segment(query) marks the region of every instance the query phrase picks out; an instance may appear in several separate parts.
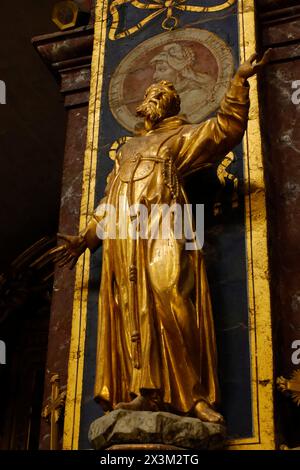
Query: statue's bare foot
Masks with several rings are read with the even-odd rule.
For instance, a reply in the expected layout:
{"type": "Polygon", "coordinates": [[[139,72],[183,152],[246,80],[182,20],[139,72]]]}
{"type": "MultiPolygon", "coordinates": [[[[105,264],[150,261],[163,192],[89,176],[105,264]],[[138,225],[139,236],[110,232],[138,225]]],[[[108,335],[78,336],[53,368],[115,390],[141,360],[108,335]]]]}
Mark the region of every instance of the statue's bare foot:
{"type": "Polygon", "coordinates": [[[119,409],[123,409],[133,411],[159,411],[159,408],[155,402],[141,395],[139,395],[134,399],[130,402],[121,402],[117,404],[114,408],[115,410],[119,409]]]}
{"type": "Polygon", "coordinates": [[[196,417],[203,421],[208,422],[222,424],[224,425],[225,423],[223,416],[219,413],[214,410],[210,405],[203,400],[198,402],[195,406],[194,411],[196,417]]]}

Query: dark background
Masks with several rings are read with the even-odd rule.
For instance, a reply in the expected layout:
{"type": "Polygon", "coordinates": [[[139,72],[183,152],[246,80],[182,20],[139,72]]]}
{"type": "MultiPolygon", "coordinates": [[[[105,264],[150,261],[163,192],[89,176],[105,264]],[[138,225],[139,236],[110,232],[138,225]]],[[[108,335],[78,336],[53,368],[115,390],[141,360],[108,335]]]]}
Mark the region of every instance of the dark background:
{"type": "Polygon", "coordinates": [[[5,270],[14,258],[41,237],[57,232],[60,200],[66,118],[58,84],[38,55],[31,44],[31,38],[36,35],[55,32],[58,28],[51,22],[51,12],[56,0],[17,0],[13,2],[1,1],[0,10],[0,80],[5,81],[7,90],[7,104],[0,106],[0,154],[1,158],[0,183],[0,219],[1,223],[0,238],[1,253],[0,260],[0,273],[5,270]]]}
{"type": "Polygon", "coordinates": [[[9,281],[0,290],[0,339],[7,343],[7,366],[0,366],[0,449],[19,449],[26,448],[37,449],[39,445],[40,416],[43,398],[43,387],[49,327],[51,285],[40,290],[34,279],[27,280],[24,271],[10,276],[11,262],[26,249],[44,236],[50,236],[57,232],[59,214],[66,122],[66,115],[57,81],[41,60],[31,43],[31,38],[38,34],[55,32],[58,28],[51,22],[51,13],[55,0],[15,0],[14,2],[0,1],[0,80],[5,81],[7,93],[6,105],[0,105],[0,219],[1,223],[0,238],[0,273],[4,272],[9,281]],[[4,310],[11,312],[5,321],[1,321],[4,310]],[[33,295],[29,294],[32,288],[36,291],[33,295]]]}

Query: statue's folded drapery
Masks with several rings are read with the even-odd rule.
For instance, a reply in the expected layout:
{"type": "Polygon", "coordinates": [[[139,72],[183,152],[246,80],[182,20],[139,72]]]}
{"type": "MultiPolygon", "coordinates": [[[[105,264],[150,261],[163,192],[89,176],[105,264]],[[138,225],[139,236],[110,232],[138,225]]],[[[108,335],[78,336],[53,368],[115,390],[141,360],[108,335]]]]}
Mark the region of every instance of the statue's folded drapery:
{"type": "MultiPolygon", "coordinates": [[[[135,241],[137,276],[137,307],[141,346],[141,363],[139,369],[133,367],[131,335],[132,330],[129,306],[130,289],[129,270],[133,245],[132,238],[103,240],[102,276],[99,303],[98,340],[96,369],[95,396],[106,409],[122,401],[129,401],[143,389],[156,389],[161,391],[164,403],[168,404],[176,411],[185,413],[191,411],[195,403],[202,399],[213,405],[218,401],[217,360],[215,336],[209,290],[201,250],[186,250],[184,237],[177,239],[172,231],[169,239],[139,239],[135,241]]],[[[109,176],[104,202],[111,204],[116,208],[118,217],[125,209],[119,203],[129,197],[131,203],[143,203],[150,210],[153,204],[183,204],[188,203],[182,184],[186,176],[219,159],[240,142],[246,128],[249,108],[248,87],[232,83],[223,101],[216,117],[197,125],[189,125],[181,115],[165,119],[154,129],[130,140],[119,150],[113,171],[109,176]],[[170,173],[167,178],[165,160],[171,161],[170,173]]],[[[98,217],[96,212],[83,235],[92,251],[100,244],[96,232],[98,217]]],[[[127,216],[122,223],[129,224],[131,219],[127,216]]]]}

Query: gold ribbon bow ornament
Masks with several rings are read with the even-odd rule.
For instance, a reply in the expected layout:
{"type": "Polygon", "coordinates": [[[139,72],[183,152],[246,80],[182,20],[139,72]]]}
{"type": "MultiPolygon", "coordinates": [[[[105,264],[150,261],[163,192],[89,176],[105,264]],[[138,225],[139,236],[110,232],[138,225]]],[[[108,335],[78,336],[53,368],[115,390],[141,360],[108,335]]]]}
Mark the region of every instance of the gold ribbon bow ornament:
{"type": "Polygon", "coordinates": [[[110,6],[110,13],[112,16],[112,24],[109,33],[109,39],[114,40],[121,39],[129,36],[137,32],[153,19],[166,12],[166,17],[162,22],[162,28],[166,30],[170,31],[177,27],[178,23],[178,18],[174,14],[174,10],[207,13],[217,12],[228,8],[235,4],[236,0],[227,0],[221,4],[212,6],[203,6],[187,5],[185,4],[187,0],[151,0],[154,2],[149,4],[148,0],[114,0],[110,6]],[[152,13],[135,25],[119,33],[117,33],[119,26],[119,12],[118,8],[125,4],[129,4],[139,9],[148,10],[153,10],[152,13]]]}

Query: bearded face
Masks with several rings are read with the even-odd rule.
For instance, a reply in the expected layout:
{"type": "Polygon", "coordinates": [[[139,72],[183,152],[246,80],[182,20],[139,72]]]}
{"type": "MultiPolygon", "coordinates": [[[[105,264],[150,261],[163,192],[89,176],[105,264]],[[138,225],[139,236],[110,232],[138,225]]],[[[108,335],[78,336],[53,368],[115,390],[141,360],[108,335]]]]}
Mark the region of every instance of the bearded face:
{"type": "Polygon", "coordinates": [[[143,103],[137,107],[137,115],[145,118],[148,123],[152,123],[154,125],[166,118],[178,114],[180,107],[180,99],[171,82],[163,81],[157,84],[151,85],[146,91],[143,103]]]}

